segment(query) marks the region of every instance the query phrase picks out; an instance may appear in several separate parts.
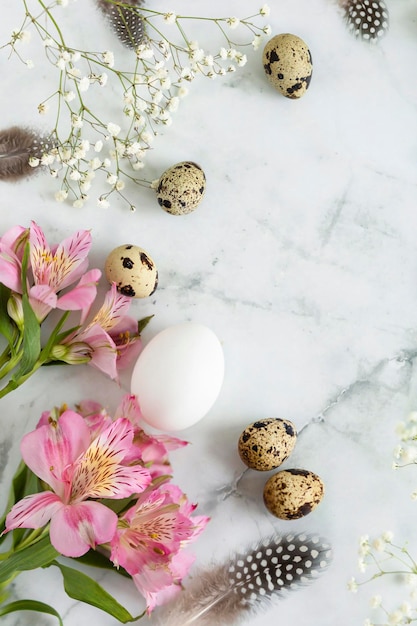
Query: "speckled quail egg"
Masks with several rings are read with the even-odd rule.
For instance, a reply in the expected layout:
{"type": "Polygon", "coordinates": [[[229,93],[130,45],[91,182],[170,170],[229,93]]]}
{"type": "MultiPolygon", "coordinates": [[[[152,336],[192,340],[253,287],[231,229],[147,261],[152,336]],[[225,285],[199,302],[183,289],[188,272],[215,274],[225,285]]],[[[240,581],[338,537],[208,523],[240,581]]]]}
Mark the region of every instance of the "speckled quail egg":
{"type": "Polygon", "coordinates": [[[238,442],[238,450],[240,458],[249,468],[261,471],[268,471],[276,468],[283,463],[292,451],[295,445],[297,436],[295,426],[288,420],[276,418],[269,418],[257,421],[247,426],[240,435],[238,442]]]}
{"type": "Polygon", "coordinates": [[[274,36],[265,46],[263,53],[263,63],[266,74],[272,85],[281,93],[285,96],[292,99],[297,99],[304,95],[310,84],[313,69],[312,58],[310,51],[306,43],[299,37],[295,35],[286,33],[274,36]]]}
{"type": "Polygon", "coordinates": [[[206,178],[204,172],[200,166],[193,162],[189,161],[184,161],[171,167],[164,172],[158,182],[156,187],[158,204],[167,212],[174,215],[184,215],[192,212],[200,203],[205,192],[206,184],[206,178]]]}
{"type": "Polygon", "coordinates": [[[321,501],[324,495],[324,484],[320,477],[311,471],[300,469],[288,469],[280,471],[269,478],[264,487],[263,497],[266,508],[275,516],[284,520],[291,520],[298,519],[308,514],[316,508],[321,501]]]}
{"type": "Polygon", "coordinates": [[[125,244],[117,247],[109,254],[105,262],[105,274],[108,281],[116,283],[117,290],[124,295],[136,298],[143,298],[152,294],[157,287],[158,281],[158,272],[154,262],[147,252],[139,246],[129,244],[125,244]]]}

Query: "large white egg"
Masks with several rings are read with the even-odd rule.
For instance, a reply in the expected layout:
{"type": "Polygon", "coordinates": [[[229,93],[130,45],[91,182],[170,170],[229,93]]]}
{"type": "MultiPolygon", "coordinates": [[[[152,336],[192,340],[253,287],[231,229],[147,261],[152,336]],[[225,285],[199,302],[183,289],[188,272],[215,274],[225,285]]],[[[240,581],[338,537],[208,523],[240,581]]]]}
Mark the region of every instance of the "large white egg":
{"type": "Polygon", "coordinates": [[[159,430],[177,431],[191,426],[204,417],[213,405],[219,394],[224,376],[224,357],[222,347],[215,333],[209,328],[199,323],[186,322],[169,327],[156,335],[141,352],[133,370],[131,382],[131,393],[137,396],[144,420],[150,425],[159,430]]]}

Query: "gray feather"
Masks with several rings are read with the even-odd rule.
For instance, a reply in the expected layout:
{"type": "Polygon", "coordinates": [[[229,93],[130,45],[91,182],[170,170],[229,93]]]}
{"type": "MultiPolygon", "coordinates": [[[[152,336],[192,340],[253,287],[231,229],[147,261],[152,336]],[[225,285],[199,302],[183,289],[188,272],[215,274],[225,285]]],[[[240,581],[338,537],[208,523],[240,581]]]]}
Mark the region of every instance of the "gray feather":
{"type": "Polygon", "coordinates": [[[33,174],[38,168],[31,167],[29,163],[30,157],[39,158],[52,147],[52,143],[47,139],[35,131],[30,129],[15,126],[0,131],[0,180],[9,181],[14,181],[33,174]]]}
{"type": "Polygon", "coordinates": [[[173,602],[157,612],[157,623],[161,626],[211,626],[219,624],[223,626],[236,624],[249,615],[264,608],[284,594],[314,580],[318,575],[326,569],[331,559],[331,547],[319,537],[300,535],[272,536],[254,545],[246,551],[234,555],[227,562],[216,565],[207,570],[197,571],[190,580],[185,589],[173,602]]]}
{"type": "Polygon", "coordinates": [[[115,4],[106,0],[97,0],[97,4],[115,33],[123,45],[131,49],[137,48],[144,41],[144,25],[142,17],[138,11],[138,7],[142,4],[142,0],[123,0],[123,6],[115,4]]]}

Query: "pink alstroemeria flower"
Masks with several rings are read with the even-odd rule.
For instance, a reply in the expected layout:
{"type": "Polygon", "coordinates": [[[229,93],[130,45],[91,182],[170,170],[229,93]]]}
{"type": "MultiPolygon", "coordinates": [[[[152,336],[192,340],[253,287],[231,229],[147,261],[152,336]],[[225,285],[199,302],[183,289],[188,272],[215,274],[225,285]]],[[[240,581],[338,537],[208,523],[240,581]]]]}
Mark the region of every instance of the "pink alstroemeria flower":
{"type": "Polygon", "coordinates": [[[187,446],[188,442],[172,436],[161,434],[155,435],[151,435],[145,432],[141,426],[142,416],[137,396],[127,394],[123,398],[115,413],[115,417],[124,417],[130,420],[136,427],[134,437],[134,442],[136,447],[139,451],[143,462],[150,472],[153,479],[160,476],[165,476],[172,473],[172,468],[169,459],[168,453],[173,450],[187,446]]]}
{"type": "Polygon", "coordinates": [[[32,220],[29,230],[16,227],[7,232],[0,240],[0,282],[18,294],[22,294],[21,275],[23,250],[26,239],[29,239],[29,268],[32,272],[33,284],[27,285],[30,303],[39,321],[43,321],[50,311],[56,308],[67,311],[81,310],[84,320],[97,294],[97,283],[101,276],[101,271],[96,268],[87,272],[89,251],[91,246],[91,232],[84,230],[78,231],[55,246],[50,247],[41,228],[32,220]],[[60,293],[78,280],[77,286],[63,294],[60,293]]]}
{"type": "Polygon", "coordinates": [[[178,590],[181,580],[186,574],[193,560],[191,556],[181,549],[199,535],[209,521],[209,517],[191,515],[196,507],[188,502],[187,498],[179,488],[173,485],[166,484],[158,488],[150,488],[140,495],[135,505],[123,514],[111,544],[111,559],[116,566],[123,566],[132,577],[137,587],[147,600],[147,613],[152,611],[157,604],[167,600],[178,590]]]}
{"type": "Polygon", "coordinates": [[[102,306],[90,323],[82,327],[65,339],[61,345],[67,348],[71,356],[71,350],[75,346],[78,355],[85,355],[88,359],[88,363],[100,370],[113,379],[118,379],[119,358],[123,351],[128,351],[136,344],[140,348],[141,344],[137,329],[137,323],[126,314],[131,304],[131,298],[123,295],[118,292],[114,282],[106,295],[102,306]],[[134,327],[136,334],[131,331],[134,327]]]}
{"type": "Polygon", "coordinates": [[[41,528],[50,521],[50,537],[52,545],[63,555],[71,557],[81,556],[96,545],[112,541],[117,525],[117,515],[112,510],[96,500],[102,498],[124,498],[141,492],[149,485],[151,478],[148,471],[139,465],[129,466],[124,464],[124,458],[132,452],[133,428],[127,419],[118,419],[91,442],[90,430],[82,416],[70,410],[65,410],[57,421],[51,418],[45,425],[45,413],[41,419],[41,425],[24,437],[21,443],[21,451],[24,462],[36,475],[51,488],[47,491],[27,496],[15,504],[6,518],[6,532],[18,528],[41,528]]]}

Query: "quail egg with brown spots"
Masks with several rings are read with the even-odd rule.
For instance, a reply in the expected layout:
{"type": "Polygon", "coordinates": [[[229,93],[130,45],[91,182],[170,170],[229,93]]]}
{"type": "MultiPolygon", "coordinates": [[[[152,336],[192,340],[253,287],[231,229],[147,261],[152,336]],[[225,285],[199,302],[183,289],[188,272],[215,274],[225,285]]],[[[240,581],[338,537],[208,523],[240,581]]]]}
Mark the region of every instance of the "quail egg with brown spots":
{"type": "Polygon", "coordinates": [[[268,471],[276,468],[286,460],[292,451],[295,445],[297,437],[295,426],[288,420],[277,418],[269,418],[257,421],[247,426],[240,435],[238,443],[238,450],[240,458],[249,468],[261,471],[268,471]]]}
{"type": "Polygon", "coordinates": [[[206,180],[205,173],[199,165],[191,161],[184,161],[171,167],[164,172],[156,184],[157,199],[160,206],[167,212],[174,215],[184,215],[193,212],[201,202],[206,188],[206,180]]]}
{"type": "Polygon", "coordinates": [[[285,520],[291,520],[298,519],[308,514],[316,508],[321,501],[324,495],[324,483],[318,475],[309,470],[297,469],[288,469],[280,471],[269,478],[264,487],[263,497],[266,508],[276,517],[285,520]]]}
{"type": "Polygon", "coordinates": [[[304,95],[308,88],[312,77],[313,66],[311,53],[306,43],[300,37],[287,33],[277,35],[267,42],[263,51],[263,64],[267,77],[270,82],[280,93],[289,98],[293,99],[297,99],[304,95]]]}
{"type": "Polygon", "coordinates": [[[121,294],[135,298],[143,298],[151,295],[157,287],[158,281],[158,272],[154,262],[147,252],[142,248],[138,246],[130,244],[126,244],[117,247],[109,254],[105,262],[105,274],[108,281],[116,284],[117,289],[121,294]]]}

